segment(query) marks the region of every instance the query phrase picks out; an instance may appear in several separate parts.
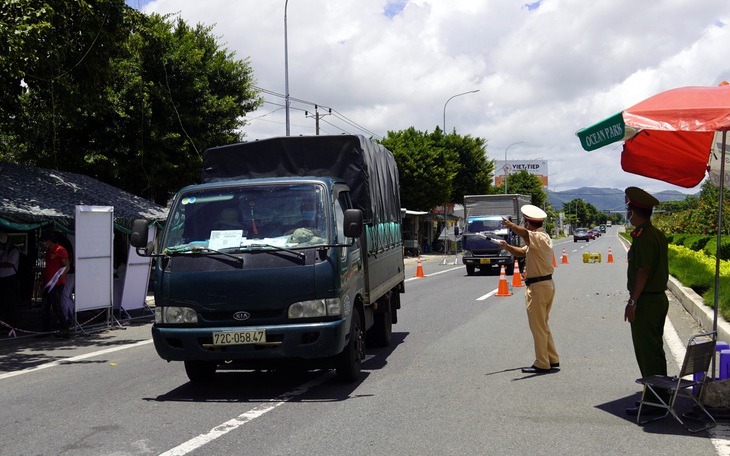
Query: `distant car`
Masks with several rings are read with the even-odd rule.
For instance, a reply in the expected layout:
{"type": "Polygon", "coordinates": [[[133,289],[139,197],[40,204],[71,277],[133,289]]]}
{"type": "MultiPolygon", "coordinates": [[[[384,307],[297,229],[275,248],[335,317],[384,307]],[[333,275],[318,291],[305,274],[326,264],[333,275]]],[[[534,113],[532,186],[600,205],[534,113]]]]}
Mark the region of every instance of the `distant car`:
{"type": "Polygon", "coordinates": [[[597,238],[601,237],[602,233],[598,227],[597,227],[590,230],[589,231],[589,232],[593,232],[596,238],[597,238]]]}
{"type": "Polygon", "coordinates": [[[579,240],[589,242],[590,238],[588,231],[586,228],[576,228],[573,234],[573,236],[574,242],[578,242],[579,240]]]}
{"type": "Polygon", "coordinates": [[[605,224],[601,224],[599,227],[599,229],[601,233],[605,233],[606,231],[606,226],[605,224]]]}
{"type": "Polygon", "coordinates": [[[588,235],[589,239],[594,240],[600,235],[598,234],[597,234],[596,230],[592,229],[590,230],[588,230],[588,235]]]}

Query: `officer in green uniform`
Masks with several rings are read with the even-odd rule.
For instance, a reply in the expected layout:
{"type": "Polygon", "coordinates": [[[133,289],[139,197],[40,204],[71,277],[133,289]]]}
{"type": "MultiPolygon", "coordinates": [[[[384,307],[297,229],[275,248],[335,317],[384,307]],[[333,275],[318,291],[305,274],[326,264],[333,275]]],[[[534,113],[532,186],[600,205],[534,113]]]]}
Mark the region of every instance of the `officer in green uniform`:
{"type": "MultiPolygon", "coordinates": [[[[667,241],[663,233],[653,226],[650,220],[654,207],[660,203],[657,199],[642,189],[635,187],[629,187],[625,190],[627,218],[635,228],[631,233],[632,243],[628,253],[627,287],[629,294],[624,316],[631,326],[632,339],[636,358],[642,377],[654,375],[667,375],[666,357],[663,347],[663,330],[668,310],[668,299],[666,293],[668,278],[668,248],[667,241]]],[[[663,408],[645,407],[641,414],[664,414],[663,408]]],[[[626,410],[629,415],[636,415],[638,408],[633,407],[626,410]]]]}

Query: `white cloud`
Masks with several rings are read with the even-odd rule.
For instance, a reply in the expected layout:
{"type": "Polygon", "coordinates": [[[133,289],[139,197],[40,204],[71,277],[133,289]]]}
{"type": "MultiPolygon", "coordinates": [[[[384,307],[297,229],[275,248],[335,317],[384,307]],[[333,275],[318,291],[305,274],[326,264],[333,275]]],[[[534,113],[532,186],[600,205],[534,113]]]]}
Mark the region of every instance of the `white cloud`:
{"type": "MultiPolygon", "coordinates": [[[[586,2],[582,0],[544,0],[532,3],[511,1],[480,2],[445,0],[288,0],[287,18],[290,96],[330,107],[378,136],[412,126],[425,132],[443,124],[444,103],[453,95],[479,88],[479,92],[452,99],[446,107],[446,130],[486,138],[488,157],[502,160],[508,144],[526,141],[509,149],[509,159],[539,158],[549,160],[550,186],[560,191],[583,186],[616,187],[639,185],[650,191],[681,188],[623,172],[620,167],[620,147],[611,146],[589,153],[582,150],[574,132],[663,90],[690,85],[715,85],[730,78],[730,3],[726,0],[682,0],[586,2]]],[[[156,0],[142,6],[144,12],[175,13],[191,24],[214,25],[213,33],[241,59],[249,57],[260,87],[284,94],[284,0],[156,0]]],[[[252,120],[245,130],[250,139],[285,135],[283,99],[267,94],[264,106],[247,117],[252,120]]],[[[303,110],[313,111],[313,105],[292,103],[291,135],[314,134],[314,119],[305,117],[303,110]]],[[[322,117],[322,134],[363,133],[335,116],[322,117]]]]}

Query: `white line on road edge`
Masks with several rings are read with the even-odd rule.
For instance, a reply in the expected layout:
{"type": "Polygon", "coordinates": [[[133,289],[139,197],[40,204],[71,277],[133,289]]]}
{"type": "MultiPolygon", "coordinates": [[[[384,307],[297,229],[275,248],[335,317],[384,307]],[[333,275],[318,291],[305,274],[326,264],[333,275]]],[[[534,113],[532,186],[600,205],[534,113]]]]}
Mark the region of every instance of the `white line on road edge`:
{"type": "Polygon", "coordinates": [[[51,362],[18,371],[0,374],[0,380],[40,370],[85,359],[126,349],[145,345],[152,343],[152,339],[148,339],[131,344],[115,347],[80,355],[51,362]]]}
{"type": "Polygon", "coordinates": [[[263,415],[268,412],[328,380],[334,376],[333,371],[330,372],[301,385],[290,392],[282,394],[268,403],[261,405],[242,414],[212,429],[207,433],[198,436],[180,445],[161,454],[160,456],[182,456],[187,454],[211,441],[216,439],[263,415]]]}
{"type": "MultiPolygon", "coordinates": [[[[681,340],[668,317],[665,322],[664,331],[664,335],[665,341],[675,361],[680,368],[683,363],[686,349],[685,345],[681,340]]],[[[709,434],[718,456],[730,456],[730,425],[722,423],[717,423],[716,427],[707,431],[709,434]]]]}

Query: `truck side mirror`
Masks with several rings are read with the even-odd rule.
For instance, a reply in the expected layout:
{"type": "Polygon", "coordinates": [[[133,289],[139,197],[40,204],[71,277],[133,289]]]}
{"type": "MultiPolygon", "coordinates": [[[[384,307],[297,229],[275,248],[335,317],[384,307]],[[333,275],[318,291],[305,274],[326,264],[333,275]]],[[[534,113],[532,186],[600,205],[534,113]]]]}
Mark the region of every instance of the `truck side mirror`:
{"type": "Polygon", "coordinates": [[[459,231],[460,231],[458,226],[455,226],[454,229],[454,234],[455,236],[459,236],[459,231]]]}
{"type": "Polygon", "coordinates": [[[361,236],[363,229],[363,215],[361,209],[346,209],[344,212],[344,235],[349,238],[358,238],[361,236]]]}
{"type": "Polygon", "coordinates": [[[148,221],[144,219],[137,219],[133,221],[132,227],[131,240],[131,245],[136,248],[147,248],[148,232],[148,221]]]}

